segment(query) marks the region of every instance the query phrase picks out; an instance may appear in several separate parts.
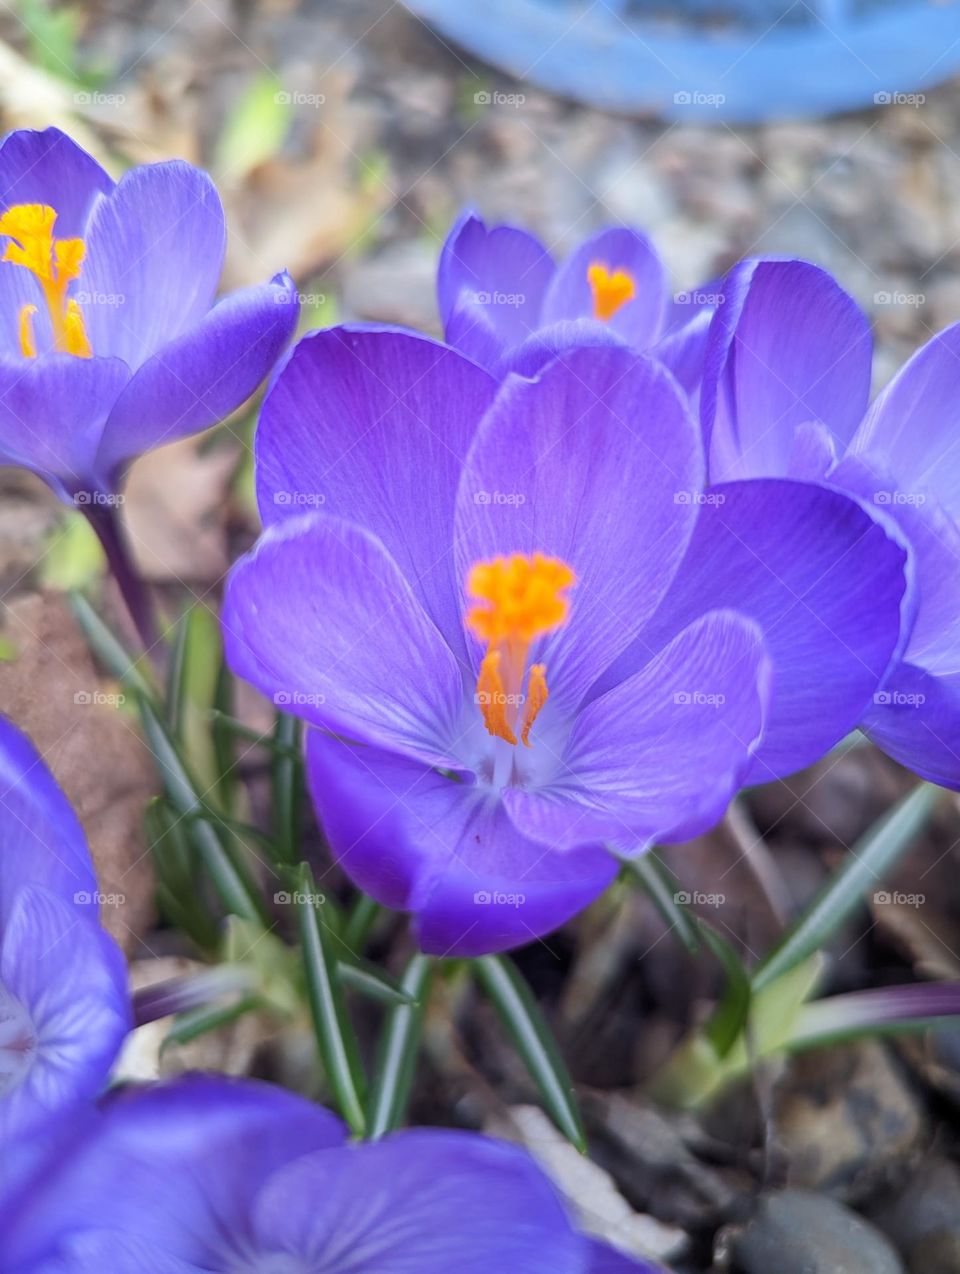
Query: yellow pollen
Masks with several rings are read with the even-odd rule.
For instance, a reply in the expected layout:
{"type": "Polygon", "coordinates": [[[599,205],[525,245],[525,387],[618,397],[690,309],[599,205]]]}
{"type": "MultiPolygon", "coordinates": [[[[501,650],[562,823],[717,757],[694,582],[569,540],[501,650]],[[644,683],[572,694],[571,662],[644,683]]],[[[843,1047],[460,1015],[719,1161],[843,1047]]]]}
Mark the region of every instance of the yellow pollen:
{"type": "MultiPolygon", "coordinates": [[[[57,215],[53,208],[40,204],[19,204],[0,214],[0,235],[9,239],[1,260],[28,269],[38,281],[50,316],[55,350],[85,358],[91,357],[92,353],[79,303],[67,295],[69,284],[79,276],[85,253],[83,239],[54,239],[54,228],[57,215]]],[[[18,315],[20,348],[24,358],[35,358],[37,353],[33,329],[33,316],[38,312],[35,305],[24,305],[18,315]]]]}
{"type": "Polygon", "coordinates": [[[601,321],[608,321],[628,302],[636,296],[636,284],[634,278],[627,270],[620,268],[610,271],[604,263],[594,262],[588,267],[587,276],[593,296],[594,317],[601,321]]]}
{"type": "Polygon", "coordinates": [[[570,602],[564,593],[576,583],[575,571],[565,562],[541,553],[527,554],[516,553],[474,564],[467,575],[466,592],[474,603],[468,610],[465,623],[488,648],[479,671],[475,696],[489,733],[515,746],[521,705],[524,709],[519,730],[522,742],[528,747],[531,727],[548,697],[544,664],[530,667],[525,695],[522,689],[530,645],[536,638],[551,631],[566,621],[570,602]]]}

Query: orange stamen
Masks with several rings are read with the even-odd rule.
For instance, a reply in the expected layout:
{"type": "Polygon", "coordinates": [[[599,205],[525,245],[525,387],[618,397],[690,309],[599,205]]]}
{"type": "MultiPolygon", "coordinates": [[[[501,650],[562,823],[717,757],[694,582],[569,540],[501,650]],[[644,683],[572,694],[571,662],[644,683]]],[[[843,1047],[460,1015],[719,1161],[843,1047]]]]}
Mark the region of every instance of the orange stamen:
{"type": "Polygon", "coordinates": [[[587,276],[593,296],[594,317],[601,321],[608,321],[628,302],[636,297],[636,284],[632,275],[624,269],[618,268],[611,271],[604,263],[596,262],[589,266],[587,276]]]}
{"type": "MultiPolygon", "coordinates": [[[[9,238],[2,260],[29,270],[38,281],[50,316],[55,350],[88,359],[92,353],[79,303],[67,295],[69,284],[79,276],[85,253],[83,239],[54,239],[54,227],[57,215],[53,208],[40,204],[20,204],[7,209],[0,217],[0,235],[9,238]]],[[[23,306],[19,315],[19,334],[21,351],[27,359],[37,355],[32,323],[37,306],[23,306]]]]}
{"type": "Polygon", "coordinates": [[[576,583],[575,573],[567,563],[540,553],[528,555],[517,553],[474,564],[467,577],[466,592],[476,602],[468,610],[465,623],[489,647],[479,670],[476,695],[488,733],[516,745],[520,705],[525,705],[520,733],[523,743],[528,747],[530,731],[548,696],[544,665],[538,663],[530,668],[525,695],[522,691],[527,658],[532,641],[564,623],[569,611],[569,601],[564,592],[576,583]]]}

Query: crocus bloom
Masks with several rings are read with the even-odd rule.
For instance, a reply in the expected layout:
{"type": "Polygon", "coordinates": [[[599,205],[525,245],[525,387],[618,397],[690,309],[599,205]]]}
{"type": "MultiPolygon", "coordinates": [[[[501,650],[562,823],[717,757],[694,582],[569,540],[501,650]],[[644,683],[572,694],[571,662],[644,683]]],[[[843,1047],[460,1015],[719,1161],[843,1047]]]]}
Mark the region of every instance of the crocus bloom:
{"type": "Polygon", "coordinates": [[[23,1142],[101,1090],[129,1022],[125,966],[117,946],[98,923],[97,885],[83,832],[68,802],[30,742],[11,725],[0,718],[0,1045],[0,1153],[9,1167],[12,1138],[23,1142]]]}
{"type": "Polygon", "coordinates": [[[960,397],[960,323],[944,330],[919,349],[870,406],[871,346],[870,324],[854,302],[822,269],[800,261],[758,261],[738,265],[722,287],[726,298],[713,320],[701,401],[713,481],[786,474],[837,485],[894,522],[910,546],[917,579],[918,611],[904,651],[863,716],[862,727],[879,746],[923,777],[952,788],[960,788],[960,397]]]}
{"type": "Polygon", "coordinates": [[[226,651],[235,671],[319,728],[308,733],[308,759],[313,795],[333,851],[356,882],[384,904],[416,913],[421,943],[429,952],[475,954],[516,945],[556,926],[599,894],[618,869],[605,847],[634,854],[656,839],[684,839],[712,825],[743,781],[784,773],[820,755],[856,722],[897,646],[905,551],[857,503],[837,493],[791,482],[760,482],[704,494],[700,434],[674,381],[657,363],[621,347],[574,350],[551,363],[533,380],[511,375],[502,386],[457,352],[410,333],[343,328],[312,335],[299,344],[267,397],[256,442],[258,497],[267,532],[229,579],[223,615],[226,651]]]}
{"type": "Polygon", "coordinates": [[[710,312],[717,299],[711,287],[671,298],[662,262],[647,237],[631,228],[609,227],[586,239],[557,267],[543,243],[526,231],[511,225],[488,226],[469,210],[454,223],[441,252],[437,280],[438,303],[447,341],[500,377],[511,369],[530,374],[563,349],[623,342],[637,351],[650,350],[671,369],[687,390],[694,390],[699,376],[710,312]]]}
{"type": "Polygon", "coordinates": [[[397,1132],[376,1143],[347,1145],[341,1121],[322,1108],[270,1085],[197,1076],[117,1096],[107,1102],[102,1120],[86,1129],[74,1153],[63,1155],[38,1184],[2,1209],[7,1274],[101,1274],[203,1274],[248,1274],[263,1270],[340,1274],[446,1274],[452,1270],[480,1274],[497,1268],[535,1274],[600,1274],[605,1271],[655,1271],[653,1265],[618,1254],[574,1230],[553,1187],[525,1151],[475,1134],[431,1128],[397,1132]]]}
{"type": "Polygon", "coordinates": [[[144,451],[210,426],[242,403],[270,371],[296,326],[297,308],[290,278],[279,274],[270,283],[236,292],[211,308],[225,254],[223,209],[209,177],[184,161],[136,167],[115,183],[91,157],[59,130],[11,132],[0,145],[0,460],[36,471],[63,499],[89,505],[114,492],[129,461],[144,451]]]}

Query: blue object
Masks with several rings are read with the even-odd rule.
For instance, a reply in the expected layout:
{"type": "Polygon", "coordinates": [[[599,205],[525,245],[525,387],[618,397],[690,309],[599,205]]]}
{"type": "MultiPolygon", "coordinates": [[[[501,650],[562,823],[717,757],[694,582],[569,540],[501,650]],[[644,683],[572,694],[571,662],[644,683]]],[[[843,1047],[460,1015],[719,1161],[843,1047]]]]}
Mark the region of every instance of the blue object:
{"type": "Polygon", "coordinates": [[[960,71],[960,2],[953,0],[663,0],[484,0],[406,0],[407,6],[446,37],[520,79],[601,108],[632,113],[650,113],[676,120],[757,122],[774,118],[805,117],[903,101],[913,105],[922,91],[960,71]]]}

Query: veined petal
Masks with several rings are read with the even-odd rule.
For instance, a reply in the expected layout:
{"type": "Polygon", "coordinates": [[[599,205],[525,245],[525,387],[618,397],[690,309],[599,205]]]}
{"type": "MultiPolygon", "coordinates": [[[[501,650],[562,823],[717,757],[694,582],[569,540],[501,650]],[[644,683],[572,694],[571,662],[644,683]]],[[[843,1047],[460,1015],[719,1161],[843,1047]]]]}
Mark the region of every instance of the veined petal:
{"type": "Polygon", "coordinates": [[[712,319],[701,398],[701,417],[708,450],[711,482],[788,474],[795,429],[808,422],[820,422],[829,428],[841,451],[853,435],[868,403],[872,343],[868,322],[853,300],[825,271],[803,261],[753,260],[737,265],[722,283],[723,298],[712,319]]]}
{"type": "Polygon", "coordinates": [[[597,897],[610,883],[618,870],[613,858],[597,847],[560,855],[522,835],[508,819],[497,795],[477,785],[454,781],[417,762],[372,748],[356,747],[311,730],[307,745],[308,773],[315,806],[337,862],[358,885],[387,906],[415,913],[421,947],[438,955],[475,956],[522,945],[558,927],[597,897]]]}
{"type": "Polygon", "coordinates": [[[328,729],[396,749],[432,763],[457,766],[451,755],[465,698],[459,666],[382,543],[360,526],[323,514],[310,514],[270,527],[252,551],[235,565],[228,580],[222,616],[225,650],[231,667],[282,707],[328,729]]]}
{"type": "Polygon", "coordinates": [[[110,195],[115,183],[93,157],[58,128],[48,128],[40,131],[19,130],[8,133],[0,143],[0,210],[19,204],[45,204],[57,211],[56,233],[58,238],[82,237],[90,210],[100,195],[110,195]]]}
{"type": "Polygon", "coordinates": [[[501,366],[502,375],[512,372],[530,378],[536,377],[546,365],[562,354],[574,349],[587,348],[627,347],[627,343],[607,324],[599,323],[589,317],[555,322],[540,329],[504,357],[501,366]]]}
{"type": "Polygon", "coordinates": [[[672,377],[651,360],[619,348],[572,351],[553,362],[533,382],[512,376],[503,386],[479,428],[461,477],[456,516],[457,579],[464,581],[472,564],[510,553],[543,553],[567,563],[577,575],[567,624],[544,639],[531,657],[546,664],[552,703],[572,710],[590,685],[639,632],[665,592],[680,561],[697,515],[693,495],[702,485],[702,461],[698,433],[672,377]]]}
{"type": "Polygon", "coordinates": [[[560,850],[603,841],[625,854],[644,850],[655,840],[682,840],[706,830],[719,819],[744,780],[762,732],[764,716],[769,699],[770,665],[759,626],[736,612],[716,610],[694,621],[655,655],[645,668],[593,701],[578,715],[563,755],[557,757],[554,773],[538,790],[507,789],[503,798],[512,820],[527,835],[560,850]]]}
{"type": "Polygon", "coordinates": [[[332,1271],[349,1268],[352,1274],[385,1274],[389,1270],[420,1274],[486,1274],[496,1269],[535,1274],[582,1274],[580,1238],[572,1230],[556,1191],[532,1158],[519,1148],[472,1133],[434,1129],[412,1129],[392,1134],[382,1141],[304,1156],[276,1173],[258,1199],[254,1219],[259,1251],[291,1253],[307,1268],[332,1271]]]}
{"type": "Polygon", "coordinates": [[[425,337],[390,328],[344,327],[310,334],[297,345],[265,400],[256,436],[257,493],[262,520],[267,526],[313,508],[360,523],[382,540],[425,608],[455,651],[464,652],[459,585],[452,566],[454,503],[462,463],[479,422],[497,387],[491,376],[456,352],[425,337]]]}
{"type": "Polygon", "coordinates": [[[634,292],[632,298],[623,303],[608,320],[612,329],[636,350],[644,350],[654,343],[660,333],[667,297],[665,273],[659,257],[646,236],[628,228],[612,227],[598,232],[584,241],[560,265],[551,283],[543,305],[542,322],[546,324],[561,320],[594,317],[595,300],[588,276],[589,268],[595,264],[602,265],[608,273],[624,271],[632,281],[634,292]]]}
{"type": "Polygon", "coordinates": [[[935,675],[908,663],[903,663],[888,676],[863,719],[862,727],[877,746],[921,777],[952,790],[960,789],[960,673],[935,675]]]}
{"type": "Polygon", "coordinates": [[[438,303],[448,342],[494,371],[494,357],[520,343],[540,326],[540,309],[555,266],[543,245],[526,231],[509,225],[488,226],[469,209],[456,221],[441,251],[437,279],[438,303]]]}
{"type": "Polygon", "coordinates": [[[291,278],[282,273],[269,283],[232,293],[213,307],[193,328],[172,340],[145,362],[134,374],[109,415],[97,457],[97,472],[106,475],[116,474],[117,468],[142,452],[200,431],[224,419],[251,395],[273,368],[296,328],[298,308],[291,278]]]}
{"type": "Polygon", "coordinates": [[[600,683],[603,689],[641,665],[648,652],[672,637],[708,607],[729,607],[751,618],[761,627],[773,666],[772,692],[762,740],[748,774],[748,782],[770,781],[814,762],[858,724],[891,661],[898,656],[912,619],[914,598],[907,573],[907,551],[892,526],[879,524],[858,501],[836,490],[789,480],[757,479],[709,488],[685,561],[651,626],[600,683]]]}
{"type": "Polygon", "coordinates": [[[88,298],[80,302],[91,345],[96,354],[120,357],[134,370],[167,344],[197,325],[211,306],[222,268],[226,240],[222,205],[210,176],[181,160],[137,167],[126,173],[112,193],[96,205],[87,228],[85,261],[77,290],[88,298]]]}

